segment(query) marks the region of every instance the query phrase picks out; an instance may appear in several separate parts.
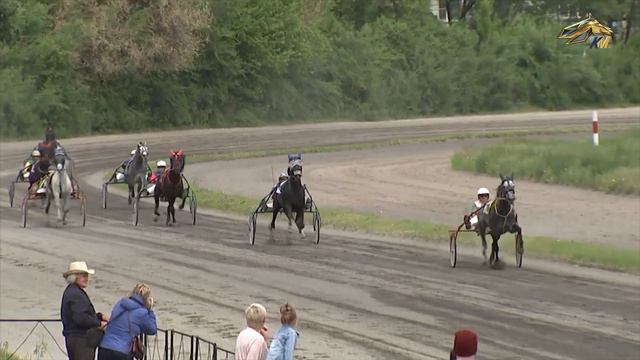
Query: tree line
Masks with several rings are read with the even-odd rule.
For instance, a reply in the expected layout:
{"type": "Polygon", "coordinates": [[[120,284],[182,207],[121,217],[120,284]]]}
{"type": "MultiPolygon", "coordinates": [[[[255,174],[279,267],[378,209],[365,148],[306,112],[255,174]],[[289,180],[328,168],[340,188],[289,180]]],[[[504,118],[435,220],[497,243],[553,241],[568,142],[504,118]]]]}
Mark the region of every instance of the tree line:
{"type": "Polygon", "coordinates": [[[640,103],[640,42],[634,32],[638,10],[634,0],[594,1],[514,1],[490,0],[442,1],[448,18],[444,21],[435,18],[429,0],[0,0],[0,136],[15,138],[39,135],[45,125],[54,125],[61,136],[173,128],[239,126],[343,119],[362,120],[536,109],[613,106],[640,103]],[[562,27],[576,20],[570,16],[589,13],[603,21],[625,19],[629,32],[616,37],[613,48],[600,50],[566,45],[555,38],[562,27]]]}

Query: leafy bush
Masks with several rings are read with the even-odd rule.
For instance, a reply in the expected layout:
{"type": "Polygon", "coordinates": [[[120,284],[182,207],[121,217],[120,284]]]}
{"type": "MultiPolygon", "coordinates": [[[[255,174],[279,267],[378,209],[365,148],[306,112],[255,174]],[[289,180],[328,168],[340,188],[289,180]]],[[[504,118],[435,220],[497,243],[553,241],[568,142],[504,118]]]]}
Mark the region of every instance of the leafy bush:
{"type": "Polygon", "coordinates": [[[402,117],[506,111],[524,108],[552,109],[640,104],[640,42],[634,36],[626,46],[617,43],[611,50],[590,50],[580,46],[567,46],[554,37],[563,25],[547,18],[542,10],[496,16],[501,2],[480,1],[467,20],[448,25],[432,17],[427,0],[382,1],[349,0],[204,0],[164,1],[6,0],[0,2],[0,121],[0,137],[25,137],[39,135],[46,124],[55,124],[61,136],[80,134],[185,127],[249,126],[261,124],[338,119],[371,120],[402,117]]]}

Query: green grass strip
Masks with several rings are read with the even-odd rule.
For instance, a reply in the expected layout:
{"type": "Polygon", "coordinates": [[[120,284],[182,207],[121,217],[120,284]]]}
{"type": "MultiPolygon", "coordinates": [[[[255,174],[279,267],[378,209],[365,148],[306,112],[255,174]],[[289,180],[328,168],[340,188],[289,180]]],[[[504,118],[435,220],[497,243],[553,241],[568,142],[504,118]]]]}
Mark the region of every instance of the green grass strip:
{"type": "MultiPolygon", "coordinates": [[[[640,272],[640,251],[596,244],[592,244],[561,240],[548,237],[532,236],[525,236],[525,259],[529,256],[557,260],[585,266],[592,266],[615,270],[619,270],[631,272],[640,272]]],[[[324,225],[341,230],[367,232],[373,234],[415,238],[430,241],[444,242],[448,241],[448,230],[452,226],[407,219],[395,219],[382,217],[378,215],[342,209],[320,208],[324,225]]],[[[259,199],[245,196],[229,194],[196,186],[194,186],[200,206],[237,214],[248,215],[258,205],[259,199]]],[[[474,234],[461,234],[458,240],[458,244],[480,247],[480,239],[474,234]]],[[[502,250],[513,255],[515,244],[514,235],[506,234],[501,242],[502,250]]]]}
{"type": "Polygon", "coordinates": [[[636,128],[613,137],[602,138],[600,146],[594,147],[588,139],[580,141],[554,140],[537,140],[529,139],[511,140],[487,147],[465,149],[452,157],[451,162],[453,169],[495,175],[499,173],[508,174],[515,173],[516,178],[524,178],[540,182],[562,184],[597,190],[609,193],[640,195],[640,129],[636,128]]]}

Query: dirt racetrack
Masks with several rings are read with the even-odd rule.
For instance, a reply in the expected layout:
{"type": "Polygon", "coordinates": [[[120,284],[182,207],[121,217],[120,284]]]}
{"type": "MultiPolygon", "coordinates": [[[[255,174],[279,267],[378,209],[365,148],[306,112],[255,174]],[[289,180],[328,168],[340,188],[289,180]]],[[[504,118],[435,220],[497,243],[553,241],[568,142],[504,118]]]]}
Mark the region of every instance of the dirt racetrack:
{"type": "MultiPolygon", "coordinates": [[[[187,225],[188,214],[178,212],[178,226],[168,228],[152,221],[151,204],[145,203],[141,225],[135,229],[129,224],[130,212],[125,199],[112,196],[109,209],[102,210],[95,182],[95,174],[117,165],[138,138],[148,139],[152,151],[162,152],[180,144],[190,153],[287,146],[282,139],[293,139],[290,146],[452,133],[490,128],[567,126],[585,121],[588,111],[545,114],[530,114],[375,123],[309,125],[285,127],[195,131],[73,139],[62,142],[77,161],[78,176],[90,200],[87,228],[79,227],[77,205],[72,210],[71,224],[60,229],[32,204],[28,229],[19,228],[19,209],[8,209],[6,191],[0,197],[0,318],[56,317],[64,284],[60,274],[71,260],[82,259],[98,270],[90,293],[98,310],[106,310],[139,279],[151,284],[158,299],[159,326],[179,329],[217,340],[222,347],[233,348],[234,337],[242,327],[244,306],[253,301],[263,302],[270,313],[268,325],[274,332],[277,328],[276,306],[287,300],[299,306],[301,339],[297,353],[299,359],[446,359],[453,331],[462,326],[474,328],[480,334],[482,359],[590,359],[635,358],[640,350],[640,280],[637,276],[530,261],[525,257],[525,267],[519,270],[509,266],[501,272],[484,268],[475,254],[462,254],[459,268],[450,269],[445,248],[410,240],[327,232],[318,246],[292,238],[290,245],[283,242],[268,243],[263,225],[256,246],[248,247],[245,221],[225,216],[201,215],[196,226],[187,225]]],[[[2,182],[6,185],[33,142],[4,143],[0,146],[2,182]]],[[[639,108],[602,111],[600,117],[618,123],[638,123],[639,108]]],[[[28,331],[0,323],[0,339],[13,341],[28,331]]],[[[330,182],[334,173],[322,175],[330,182]]],[[[63,358],[52,350],[52,358],[63,358]]],[[[514,259],[506,256],[508,266],[514,259]]]]}
{"type": "MultiPolygon", "coordinates": [[[[343,207],[390,217],[415,219],[454,225],[461,223],[463,214],[468,210],[478,187],[484,186],[493,190],[497,185],[498,178],[455,172],[450,169],[450,159],[455,150],[470,145],[489,141],[467,141],[397,146],[359,151],[346,151],[305,155],[305,182],[320,206],[343,207]]],[[[518,180],[516,175],[517,206],[520,223],[528,235],[541,235],[628,248],[634,250],[640,249],[640,200],[634,196],[618,196],[564,186],[541,184],[518,180]],[[593,211],[593,204],[597,204],[597,211],[593,211]]],[[[189,176],[195,183],[229,193],[260,197],[265,195],[273,185],[272,170],[275,178],[286,166],[286,156],[281,156],[194,164],[189,169],[189,176]]],[[[504,242],[511,241],[513,237],[507,237],[504,242]]]]}

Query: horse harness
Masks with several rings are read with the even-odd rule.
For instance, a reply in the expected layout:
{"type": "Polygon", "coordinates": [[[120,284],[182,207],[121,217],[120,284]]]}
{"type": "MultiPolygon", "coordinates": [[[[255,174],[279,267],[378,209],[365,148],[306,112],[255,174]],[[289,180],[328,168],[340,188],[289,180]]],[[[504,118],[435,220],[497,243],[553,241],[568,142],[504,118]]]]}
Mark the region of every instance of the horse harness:
{"type": "Polygon", "coordinates": [[[506,198],[500,197],[496,197],[491,203],[488,210],[489,212],[493,207],[493,209],[497,215],[503,218],[504,218],[503,226],[503,230],[505,229],[507,220],[509,215],[513,212],[513,206],[510,202],[509,205],[509,211],[504,215],[500,214],[498,210],[497,205],[498,200],[503,200],[508,202],[506,198]]]}

